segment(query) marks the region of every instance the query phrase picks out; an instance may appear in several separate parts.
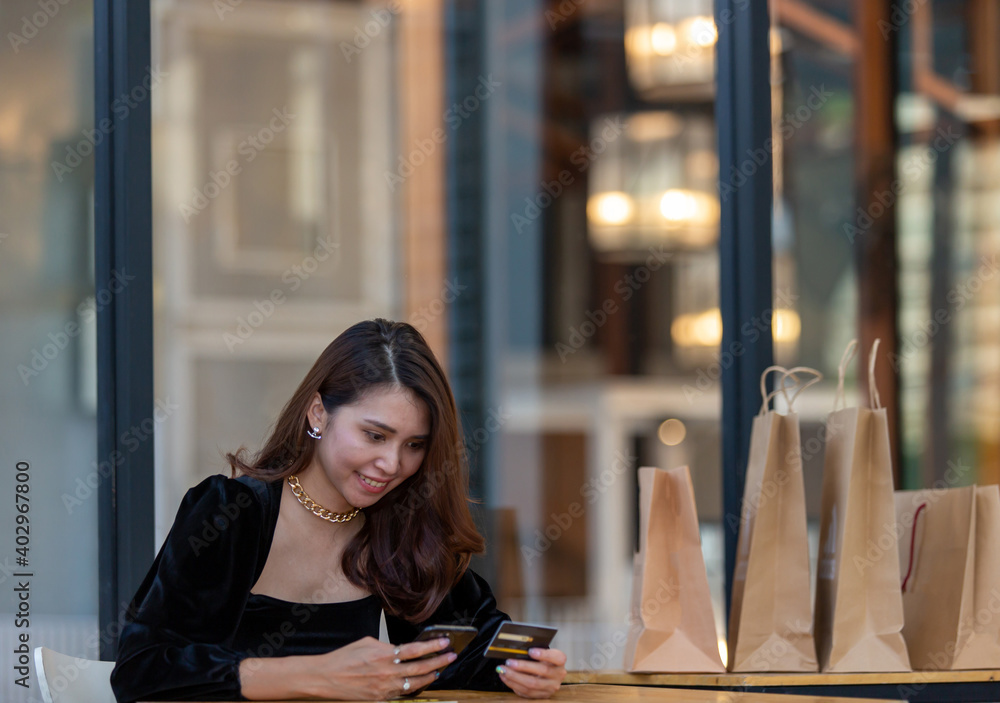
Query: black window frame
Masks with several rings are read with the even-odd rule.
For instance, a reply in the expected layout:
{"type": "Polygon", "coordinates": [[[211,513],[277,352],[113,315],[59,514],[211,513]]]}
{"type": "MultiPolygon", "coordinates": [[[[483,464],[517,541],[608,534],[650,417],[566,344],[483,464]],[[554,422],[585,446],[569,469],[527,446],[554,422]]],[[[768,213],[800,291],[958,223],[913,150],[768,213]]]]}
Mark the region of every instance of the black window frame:
{"type": "Polygon", "coordinates": [[[95,150],[94,216],[95,220],[95,280],[98,291],[105,287],[115,292],[108,304],[97,307],[97,432],[98,466],[110,468],[100,472],[98,515],[99,529],[99,615],[101,660],[115,660],[121,614],[148,570],[154,543],[154,442],[124,446],[129,428],[141,426],[154,411],[153,354],[152,257],[151,89],[150,2],[123,0],[94,0],[95,128],[103,135],[95,150]],[[117,273],[128,283],[113,285],[117,273]]]}
{"type": "Polygon", "coordinates": [[[725,544],[725,602],[728,623],[742,499],[753,419],[760,406],[760,376],[773,362],[772,335],[758,335],[754,342],[739,332],[747,322],[771,318],[764,313],[772,309],[772,242],[773,171],[771,150],[765,148],[771,138],[770,65],[769,42],[770,22],[767,3],[742,0],[715,0],[715,19],[718,30],[715,115],[717,128],[720,187],[720,310],[722,321],[722,416],[721,420],[722,456],[723,525],[725,544]],[[753,161],[749,155],[764,153],[763,162],[753,161]],[[733,174],[739,174],[739,186],[731,182],[733,174]]]}

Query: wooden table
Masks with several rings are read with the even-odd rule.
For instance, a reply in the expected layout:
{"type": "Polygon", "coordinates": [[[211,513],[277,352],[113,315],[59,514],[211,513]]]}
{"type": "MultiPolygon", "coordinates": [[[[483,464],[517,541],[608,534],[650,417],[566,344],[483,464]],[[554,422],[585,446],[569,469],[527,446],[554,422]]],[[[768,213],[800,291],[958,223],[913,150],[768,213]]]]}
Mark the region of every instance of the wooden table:
{"type": "MultiPolygon", "coordinates": [[[[615,685],[584,684],[580,685],[564,685],[557,694],[548,700],[564,703],[617,703],[623,701],[637,703],[862,703],[866,701],[874,703],[877,699],[844,699],[825,696],[802,696],[717,690],[701,690],[689,688],[674,688],[615,685]]],[[[396,699],[403,701],[425,702],[434,701],[451,701],[457,703],[510,703],[527,701],[511,693],[490,693],[470,691],[428,691],[416,698],[396,699]]],[[[290,701],[279,701],[274,703],[293,703],[290,701]]]]}
{"type": "Polygon", "coordinates": [[[862,697],[928,703],[934,702],[949,703],[956,701],[979,702],[1000,701],[1000,670],[972,670],[968,671],[939,671],[837,674],[741,673],[707,674],[635,674],[622,671],[572,671],[567,676],[565,683],[663,687],[685,687],[711,690],[840,696],[856,699],[862,697]]]}

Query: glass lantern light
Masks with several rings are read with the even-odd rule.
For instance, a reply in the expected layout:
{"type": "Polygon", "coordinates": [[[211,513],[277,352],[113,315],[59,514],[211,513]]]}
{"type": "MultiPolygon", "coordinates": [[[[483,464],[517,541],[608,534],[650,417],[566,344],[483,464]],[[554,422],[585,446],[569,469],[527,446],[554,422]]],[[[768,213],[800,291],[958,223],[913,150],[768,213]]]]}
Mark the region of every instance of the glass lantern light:
{"type": "Polygon", "coordinates": [[[696,101],[710,100],[714,94],[715,49],[718,33],[713,19],[713,0],[625,0],[625,47],[629,79],[639,94],[646,100],[696,101]]]}
{"type": "MultiPolygon", "coordinates": [[[[702,114],[685,115],[670,111],[647,111],[622,119],[626,126],[621,135],[607,143],[604,153],[593,163],[588,183],[587,222],[591,244],[602,258],[624,260],[646,257],[651,246],[672,250],[698,250],[714,247],[718,237],[719,211],[714,129],[711,118],[702,114]]],[[[606,120],[598,119],[591,131],[596,133],[606,120]]]]}

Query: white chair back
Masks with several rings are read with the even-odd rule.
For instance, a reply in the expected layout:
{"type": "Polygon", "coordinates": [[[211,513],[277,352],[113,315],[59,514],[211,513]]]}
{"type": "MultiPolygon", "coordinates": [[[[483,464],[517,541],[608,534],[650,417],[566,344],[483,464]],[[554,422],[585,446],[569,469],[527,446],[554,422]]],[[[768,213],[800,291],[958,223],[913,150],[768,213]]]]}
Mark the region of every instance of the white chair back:
{"type": "Polygon", "coordinates": [[[43,647],[34,648],[35,668],[43,703],[116,703],[110,681],[110,675],[115,662],[94,661],[66,655],[43,647]]]}

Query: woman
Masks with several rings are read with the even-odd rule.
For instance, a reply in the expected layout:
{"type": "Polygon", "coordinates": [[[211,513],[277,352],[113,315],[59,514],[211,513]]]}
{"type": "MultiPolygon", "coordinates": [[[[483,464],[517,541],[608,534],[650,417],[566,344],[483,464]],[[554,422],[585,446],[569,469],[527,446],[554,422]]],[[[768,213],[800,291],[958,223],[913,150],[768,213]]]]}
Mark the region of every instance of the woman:
{"type": "Polygon", "coordinates": [[[237,479],[214,476],[188,491],[162,549],[128,609],[111,684],[120,703],[142,699],[383,699],[415,692],[425,687],[511,690],[524,697],[546,698],[557,690],[565,674],[565,655],[556,649],[532,650],[533,661],[509,661],[499,665],[482,655],[489,637],[507,616],[498,610],[488,585],[468,568],[471,556],[485,546],[472,521],[467,502],[467,476],[455,405],[447,379],[422,336],[409,324],[375,320],[356,324],[328,345],[284,409],[260,453],[249,461],[243,449],[227,456],[237,479]],[[448,639],[412,642],[427,624],[470,624],[480,633],[459,656],[447,650],[448,639]],[[392,645],[377,641],[382,610],[392,645]]]}

